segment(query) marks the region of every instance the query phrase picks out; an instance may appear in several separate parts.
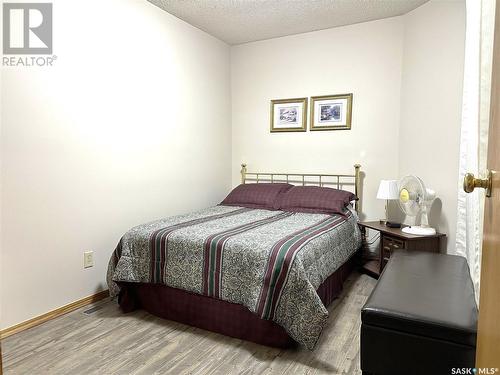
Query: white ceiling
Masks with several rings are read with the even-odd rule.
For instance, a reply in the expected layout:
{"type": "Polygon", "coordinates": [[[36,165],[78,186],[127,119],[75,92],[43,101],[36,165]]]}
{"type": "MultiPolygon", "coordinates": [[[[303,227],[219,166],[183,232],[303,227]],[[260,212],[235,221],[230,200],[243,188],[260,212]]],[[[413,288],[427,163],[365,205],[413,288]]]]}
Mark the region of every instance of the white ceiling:
{"type": "Polygon", "coordinates": [[[166,11],[200,29],[232,45],[335,27],[401,15],[415,9],[429,0],[147,0],[166,11]]]}

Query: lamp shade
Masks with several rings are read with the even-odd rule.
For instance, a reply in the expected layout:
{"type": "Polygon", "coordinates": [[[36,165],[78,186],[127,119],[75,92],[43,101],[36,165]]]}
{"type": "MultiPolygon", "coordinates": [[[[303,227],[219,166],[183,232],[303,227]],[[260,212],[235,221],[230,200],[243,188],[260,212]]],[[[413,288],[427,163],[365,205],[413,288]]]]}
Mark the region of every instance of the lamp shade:
{"type": "Polygon", "coordinates": [[[399,194],[397,180],[381,180],[377,194],[377,199],[394,200],[399,198],[399,194]]]}

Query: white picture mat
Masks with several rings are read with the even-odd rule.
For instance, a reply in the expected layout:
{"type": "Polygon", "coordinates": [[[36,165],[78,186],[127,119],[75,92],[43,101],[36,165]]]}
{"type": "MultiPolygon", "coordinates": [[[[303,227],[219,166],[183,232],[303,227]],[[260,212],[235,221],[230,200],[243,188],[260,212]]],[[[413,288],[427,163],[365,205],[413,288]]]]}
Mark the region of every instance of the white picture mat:
{"type": "Polygon", "coordinates": [[[318,127],[325,126],[347,126],[347,121],[348,99],[344,98],[340,99],[336,99],[318,100],[314,102],[314,126],[318,127]],[[340,117],[339,119],[325,120],[321,120],[321,107],[325,105],[331,106],[336,105],[340,105],[341,108],[340,117]]]}
{"type": "Polygon", "coordinates": [[[278,129],[283,128],[301,128],[303,123],[304,110],[304,106],[303,102],[297,102],[295,103],[284,103],[274,104],[273,118],[274,122],[274,128],[278,129]],[[297,113],[296,120],[292,122],[290,121],[283,121],[280,117],[281,109],[287,109],[289,108],[297,108],[297,113]]]}

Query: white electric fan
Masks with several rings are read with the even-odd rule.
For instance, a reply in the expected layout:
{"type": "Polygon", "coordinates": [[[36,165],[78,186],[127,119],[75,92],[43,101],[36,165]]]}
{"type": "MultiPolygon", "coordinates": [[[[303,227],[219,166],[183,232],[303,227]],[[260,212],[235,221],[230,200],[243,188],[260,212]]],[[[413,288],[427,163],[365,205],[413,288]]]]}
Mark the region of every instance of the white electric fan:
{"type": "Polygon", "coordinates": [[[435,198],[435,193],[433,190],[426,188],[422,180],[418,177],[410,175],[402,178],[398,183],[399,195],[399,204],[401,208],[406,215],[415,217],[415,224],[419,213],[421,212],[420,225],[409,226],[402,229],[403,232],[415,235],[436,235],[436,229],[429,227],[428,220],[428,212],[435,198]]]}

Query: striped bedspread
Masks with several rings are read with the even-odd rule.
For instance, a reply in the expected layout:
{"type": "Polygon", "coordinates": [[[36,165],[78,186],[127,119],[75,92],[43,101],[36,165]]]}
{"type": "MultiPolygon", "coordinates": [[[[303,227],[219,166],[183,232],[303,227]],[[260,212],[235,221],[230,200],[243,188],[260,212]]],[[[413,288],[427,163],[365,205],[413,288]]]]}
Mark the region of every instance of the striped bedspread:
{"type": "Polygon", "coordinates": [[[271,319],[282,326],[293,339],[310,349],[314,347],[328,318],[328,313],[316,292],[320,284],[343,264],[361,245],[361,236],[353,213],[346,216],[284,212],[224,206],[216,206],[189,214],[172,217],[134,227],[123,236],[111,257],[108,269],[108,283],[112,296],[119,292],[116,282],[131,282],[158,283],[244,305],[251,311],[264,319],[271,319]]]}

